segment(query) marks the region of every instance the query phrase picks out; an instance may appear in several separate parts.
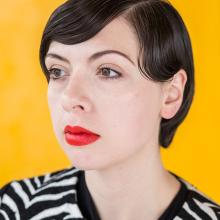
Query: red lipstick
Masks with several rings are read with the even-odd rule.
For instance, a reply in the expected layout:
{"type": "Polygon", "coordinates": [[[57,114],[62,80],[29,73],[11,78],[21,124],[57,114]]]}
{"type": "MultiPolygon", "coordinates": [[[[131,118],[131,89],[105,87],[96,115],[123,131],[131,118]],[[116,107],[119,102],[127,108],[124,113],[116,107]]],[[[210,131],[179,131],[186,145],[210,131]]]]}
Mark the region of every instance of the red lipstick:
{"type": "Polygon", "coordinates": [[[66,142],[71,145],[76,146],[80,146],[87,145],[96,141],[96,140],[101,136],[88,130],[79,126],[75,126],[71,127],[70,125],[67,125],[64,130],[65,138],[66,142]]]}

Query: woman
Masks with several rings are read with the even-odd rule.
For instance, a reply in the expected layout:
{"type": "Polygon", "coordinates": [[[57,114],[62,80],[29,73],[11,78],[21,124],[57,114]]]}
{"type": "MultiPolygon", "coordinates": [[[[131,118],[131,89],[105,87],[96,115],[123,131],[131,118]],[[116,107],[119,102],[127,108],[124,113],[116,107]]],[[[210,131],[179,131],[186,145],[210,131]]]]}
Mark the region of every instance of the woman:
{"type": "Polygon", "coordinates": [[[170,3],[160,0],[69,0],[55,10],[49,19],[44,31],[40,48],[40,62],[48,83],[48,100],[54,131],[59,143],[71,161],[72,166],[63,170],[34,177],[10,182],[1,189],[0,219],[60,219],[115,220],[158,220],[220,219],[220,207],[210,199],[185,180],[164,168],[160,155],[160,146],[167,148],[170,144],[177,128],[187,115],[193,98],[194,90],[194,71],[192,49],[187,30],[180,16],[170,3]]]}

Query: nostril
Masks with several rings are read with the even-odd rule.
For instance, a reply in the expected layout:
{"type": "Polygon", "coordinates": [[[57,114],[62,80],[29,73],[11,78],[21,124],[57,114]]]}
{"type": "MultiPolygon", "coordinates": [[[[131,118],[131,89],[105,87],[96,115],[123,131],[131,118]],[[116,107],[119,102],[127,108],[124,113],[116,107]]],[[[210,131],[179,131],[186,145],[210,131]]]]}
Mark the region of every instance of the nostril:
{"type": "Polygon", "coordinates": [[[63,94],[61,100],[61,104],[63,108],[66,112],[81,111],[87,111],[85,112],[91,111],[91,100],[89,98],[81,96],[71,96],[73,97],[68,96],[65,94],[63,94]]]}
{"type": "Polygon", "coordinates": [[[79,109],[84,110],[84,107],[80,105],[75,106],[71,107],[74,109],[77,108],[81,108],[79,109]]]}

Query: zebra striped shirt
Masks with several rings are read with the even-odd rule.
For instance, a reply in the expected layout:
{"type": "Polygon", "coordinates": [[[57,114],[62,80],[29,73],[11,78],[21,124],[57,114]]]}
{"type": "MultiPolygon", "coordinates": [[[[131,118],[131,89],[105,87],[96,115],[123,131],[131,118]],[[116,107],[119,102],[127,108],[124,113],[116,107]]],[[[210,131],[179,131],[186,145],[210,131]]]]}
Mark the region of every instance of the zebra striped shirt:
{"type": "MultiPolygon", "coordinates": [[[[97,213],[88,217],[90,212],[96,212],[94,204],[84,203],[85,208],[80,201],[85,200],[92,202],[91,197],[85,184],[85,180],[79,177],[84,176],[84,171],[74,167],[70,167],[65,169],[39,176],[11,181],[0,189],[0,220],[98,220],[99,218],[97,213]],[[87,200],[86,196],[90,196],[90,200],[87,200]],[[79,187],[79,183],[85,185],[79,187]]],[[[205,195],[185,180],[172,173],[181,183],[181,188],[167,209],[159,219],[160,220],[220,220],[220,206],[205,195]]]]}

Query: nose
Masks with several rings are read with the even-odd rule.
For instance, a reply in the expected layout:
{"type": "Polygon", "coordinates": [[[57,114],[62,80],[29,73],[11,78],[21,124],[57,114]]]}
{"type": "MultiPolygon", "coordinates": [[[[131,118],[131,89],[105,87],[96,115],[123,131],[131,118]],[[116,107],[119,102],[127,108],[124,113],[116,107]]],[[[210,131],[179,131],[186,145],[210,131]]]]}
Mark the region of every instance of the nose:
{"type": "Polygon", "coordinates": [[[90,89],[84,84],[86,84],[85,79],[84,79],[81,77],[75,77],[71,76],[65,88],[61,97],[61,103],[64,110],[68,112],[86,112],[90,111],[91,107],[91,102],[89,97],[88,96],[89,92],[86,92],[90,89]]]}

